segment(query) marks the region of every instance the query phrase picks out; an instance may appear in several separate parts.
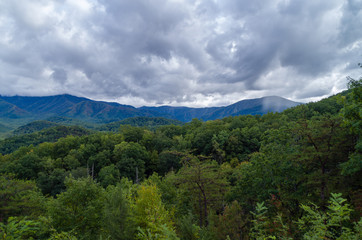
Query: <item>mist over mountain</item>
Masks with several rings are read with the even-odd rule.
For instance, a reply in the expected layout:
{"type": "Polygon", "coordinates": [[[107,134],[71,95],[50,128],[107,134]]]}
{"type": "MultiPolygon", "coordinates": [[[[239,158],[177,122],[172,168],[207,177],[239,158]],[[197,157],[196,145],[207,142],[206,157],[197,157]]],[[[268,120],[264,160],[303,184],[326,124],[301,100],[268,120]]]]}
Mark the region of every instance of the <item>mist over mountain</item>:
{"type": "Polygon", "coordinates": [[[227,106],[219,107],[199,108],[177,107],[166,106],[158,107],[141,107],[140,109],[148,110],[165,116],[165,117],[169,116],[176,119],[181,121],[188,122],[195,118],[205,120],[212,120],[219,119],[230,116],[245,115],[249,114],[254,115],[259,114],[261,115],[270,112],[280,112],[288,108],[301,104],[301,103],[291,101],[281,97],[273,96],[260,98],[243,100],[227,106]]]}
{"type": "Polygon", "coordinates": [[[266,97],[255,99],[243,100],[228,106],[220,107],[199,108],[179,107],[164,106],[158,107],[142,107],[138,108],[113,102],[95,101],[85,98],[65,94],[60,95],[41,97],[15,96],[10,97],[6,96],[0,96],[0,117],[4,118],[15,119],[27,118],[40,120],[41,119],[46,119],[50,117],[59,116],[79,119],[97,122],[108,122],[126,119],[132,117],[163,117],[186,122],[190,121],[194,118],[205,120],[212,120],[232,116],[251,114],[264,114],[268,112],[279,112],[296,105],[301,104],[279,97],[266,97]]]}

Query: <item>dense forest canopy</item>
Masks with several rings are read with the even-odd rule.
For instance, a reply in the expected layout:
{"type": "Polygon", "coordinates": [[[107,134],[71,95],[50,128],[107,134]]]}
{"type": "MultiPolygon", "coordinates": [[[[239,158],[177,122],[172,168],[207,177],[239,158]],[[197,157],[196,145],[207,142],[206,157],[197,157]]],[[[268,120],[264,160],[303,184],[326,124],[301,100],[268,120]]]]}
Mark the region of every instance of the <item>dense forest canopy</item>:
{"type": "Polygon", "coordinates": [[[230,117],[206,122],[195,119],[183,125],[176,122],[170,125],[149,128],[136,124],[134,119],[128,125],[112,124],[106,125],[99,131],[47,123],[50,128],[41,129],[37,123],[31,126],[36,129],[23,128],[17,135],[2,141],[0,145],[0,239],[9,239],[211,239],[361,239],[362,230],[361,139],[362,80],[350,79],[349,90],[318,102],[297,106],[280,113],[270,113],[263,115],[249,115],[230,117]]]}

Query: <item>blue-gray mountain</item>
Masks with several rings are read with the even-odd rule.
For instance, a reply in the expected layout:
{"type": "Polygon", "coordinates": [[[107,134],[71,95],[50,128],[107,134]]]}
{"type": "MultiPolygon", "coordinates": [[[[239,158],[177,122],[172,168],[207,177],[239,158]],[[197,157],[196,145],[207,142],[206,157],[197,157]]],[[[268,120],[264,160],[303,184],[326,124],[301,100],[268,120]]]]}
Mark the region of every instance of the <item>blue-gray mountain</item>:
{"type": "Polygon", "coordinates": [[[0,118],[15,119],[27,118],[35,120],[45,119],[56,116],[61,116],[97,122],[109,122],[128,118],[141,116],[154,117],[163,117],[186,122],[190,121],[194,118],[205,120],[212,120],[232,116],[250,114],[264,114],[268,112],[279,112],[289,108],[301,104],[283,98],[274,96],[255,99],[244,100],[225,107],[195,108],[163,106],[161,107],[143,107],[137,108],[112,102],[95,101],[85,98],[65,94],[63,95],[50,96],[44,97],[0,96],[0,118]]]}
{"type": "Polygon", "coordinates": [[[206,120],[212,120],[219,119],[230,116],[245,115],[249,114],[254,115],[259,114],[261,115],[270,112],[280,112],[288,108],[301,104],[301,103],[291,101],[280,97],[274,96],[269,96],[271,97],[266,97],[254,99],[243,100],[228,106],[221,107],[199,108],[177,107],[164,106],[160,107],[141,107],[140,109],[156,112],[161,115],[167,117],[167,116],[184,122],[188,122],[195,118],[206,120]]]}

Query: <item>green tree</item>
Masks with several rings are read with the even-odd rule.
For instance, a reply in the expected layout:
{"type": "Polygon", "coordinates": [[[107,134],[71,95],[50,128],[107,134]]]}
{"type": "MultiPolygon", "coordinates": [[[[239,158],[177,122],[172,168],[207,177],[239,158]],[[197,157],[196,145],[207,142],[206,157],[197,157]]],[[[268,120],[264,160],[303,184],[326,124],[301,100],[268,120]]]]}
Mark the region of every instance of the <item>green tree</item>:
{"type": "Polygon", "coordinates": [[[53,169],[55,170],[50,171],[46,171],[38,173],[38,177],[36,181],[38,186],[41,190],[44,195],[48,195],[55,196],[65,190],[65,186],[64,182],[66,175],[67,177],[67,173],[64,169],[58,168],[53,169]]]}
{"type": "Polygon", "coordinates": [[[52,220],[52,224],[58,232],[68,232],[73,231],[76,236],[80,239],[97,239],[101,232],[102,224],[102,216],[104,204],[103,205],[104,190],[90,178],[75,180],[68,177],[65,182],[67,188],[66,191],[58,195],[57,198],[52,200],[49,204],[48,209],[48,213],[52,220]]]}
{"type": "MultiPolygon", "coordinates": [[[[362,135],[362,78],[356,80],[349,78],[348,88],[352,91],[347,96],[343,110],[343,114],[345,122],[355,136],[355,150],[350,156],[348,162],[342,164],[342,175],[360,175],[362,168],[362,141],[360,136],[362,135]]],[[[360,67],[362,67],[360,63],[360,67]]]]}
{"type": "Polygon", "coordinates": [[[120,180],[120,173],[119,171],[114,164],[111,164],[111,165],[103,167],[100,171],[98,176],[100,184],[105,188],[110,185],[116,185],[120,180]]]}
{"type": "Polygon", "coordinates": [[[247,225],[250,220],[241,207],[237,201],[233,201],[232,203],[226,206],[222,214],[216,215],[214,221],[213,219],[213,224],[212,229],[216,238],[220,240],[224,240],[228,238],[235,240],[240,240],[244,239],[247,235],[247,225]]]}
{"type": "Polygon", "coordinates": [[[209,121],[204,123],[199,127],[192,131],[193,138],[192,136],[191,141],[192,147],[196,149],[195,150],[196,154],[200,154],[205,155],[207,156],[212,154],[213,150],[213,142],[212,140],[215,134],[216,136],[224,127],[221,121],[219,120],[215,120],[217,121],[209,121]]]}
{"type": "Polygon", "coordinates": [[[182,164],[181,160],[186,154],[181,152],[165,150],[166,151],[162,151],[159,155],[159,162],[158,166],[157,171],[160,175],[165,175],[170,171],[175,171],[179,170],[182,166],[182,164]]]}
{"type": "Polygon", "coordinates": [[[94,172],[93,175],[93,176],[97,176],[101,169],[107,166],[111,165],[112,154],[110,150],[105,150],[97,152],[95,154],[89,157],[87,165],[92,168],[94,172]]]}
{"type": "Polygon", "coordinates": [[[77,237],[75,236],[70,232],[61,232],[59,233],[55,232],[57,233],[53,233],[48,240],[77,240],[77,237]]]}
{"type": "Polygon", "coordinates": [[[155,151],[160,152],[164,150],[171,149],[175,144],[175,142],[170,138],[163,133],[164,132],[157,131],[152,137],[151,141],[149,141],[148,148],[148,149],[153,150],[157,150],[155,151]]]}
{"type": "Polygon", "coordinates": [[[3,240],[14,240],[27,239],[31,240],[34,239],[38,239],[38,235],[41,229],[40,226],[40,222],[35,221],[24,218],[25,219],[21,219],[14,217],[9,217],[7,224],[0,222],[0,239],[3,240]]]}
{"type": "Polygon", "coordinates": [[[332,193],[330,198],[328,207],[326,212],[320,211],[318,207],[314,204],[308,205],[301,205],[301,207],[306,213],[299,219],[298,224],[300,229],[303,233],[303,239],[361,239],[362,233],[362,219],[356,224],[354,230],[350,225],[350,215],[352,211],[351,206],[346,203],[346,199],[342,198],[342,194],[334,194],[332,193]]]}
{"type": "Polygon", "coordinates": [[[261,136],[261,132],[257,124],[256,126],[241,128],[237,128],[232,130],[225,144],[225,150],[227,155],[229,159],[236,157],[242,161],[247,160],[250,154],[258,151],[260,147],[261,136]]]}
{"type": "Polygon", "coordinates": [[[42,213],[45,200],[41,194],[33,181],[21,180],[16,179],[11,175],[0,175],[0,222],[5,222],[9,217],[22,216],[32,216],[37,215],[42,213]]]}
{"type": "Polygon", "coordinates": [[[142,184],[137,191],[136,197],[132,206],[135,225],[138,226],[138,230],[137,239],[170,239],[167,237],[171,235],[175,236],[174,232],[173,219],[172,213],[165,209],[163,202],[162,204],[161,196],[155,184],[142,184]]]}
{"type": "Polygon", "coordinates": [[[188,214],[184,215],[177,221],[178,227],[178,231],[180,235],[181,240],[195,240],[200,239],[200,235],[201,229],[197,224],[197,219],[196,222],[194,216],[190,211],[188,214]]]}
{"type": "Polygon", "coordinates": [[[267,217],[268,209],[264,204],[264,202],[258,204],[257,202],[255,212],[251,212],[254,218],[251,222],[252,222],[252,226],[250,230],[250,237],[253,239],[259,240],[272,239],[289,240],[293,239],[290,236],[290,232],[287,226],[283,222],[282,216],[279,214],[275,217],[267,217]]]}
{"type": "Polygon", "coordinates": [[[68,155],[69,151],[73,149],[78,149],[81,143],[83,143],[79,140],[81,139],[80,137],[68,136],[69,137],[59,139],[54,145],[53,147],[52,156],[51,154],[52,159],[63,158],[67,155],[68,155]]]}
{"type": "Polygon", "coordinates": [[[126,191],[123,190],[121,184],[117,184],[117,186],[109,186],[106,191],[105,195],[104,206],[103,228],[105,229],[106,233],[111,239],[118,240],[129,240],[133,239],[135,228],[131,215],[129,199],[127,197],[126,191]]]}
{"type": "Polygon", "coordinates": [[[16,174],[18,178],[30,180],[31,179],[35,180],[36,179],[39,172],[44,171],[45,164],[45,160],[41,158],[33,152],[33,149],[30,149],[30,151],[18,158],[14,160],[12,167],[12,172],[16,174]]]}
{"type": "Polygon", "coordinates": [[[224,195],[228,188],[228,184],[223,173],[215,161],[207,161],[209,160],[201,161],[193,156],[188,156],[184,158],[184,166],[179,171],[176,176],[176,183],[180,185],[184,189],[185,189],[192,198],[194,207],[199,217],[199,226],[207,226],[209,213],[211,209],[217,210],[221,208],[223,203],[224,195]]]}
{"type": "Polygon", "coordinates": [[[252,220],[253,226],[252,226],[250,235],[253,239],[260,240],[265,239],[269,239],[268,227],[268,223],[266,215],[268,209],[267,208],[264,204],[264,202],[260,203],[257,203],[255,212],[252,212],[254,219],[252,220]]]}
{"type": "Polygon", "coordinates": [[[131,142],[123,142],[116,145],[114,149],[113,155],[116,165],[119,170],[122,177],[126,177],[135,181],[143,178],[145,171],[145,164],[150,162],[150,158],[149,154],[144,147],[137,143],[131,142]]]}
{"type": "Polygon", "coordinates": [[[135,127],[130,125],[121,125],[119,130],[121,134],[122,133],[124,137],[124,141],[129,142],[134,142],[136,143],[141,141],[145,130],[139,127],[135,127]]]}
{"type": "Polygon", "coordinates": [[[315,189],[317,182],[320,199],[324,204],[331,188],[330,183],[334,176],[338,176],[340,171],[339,166],[340,163],[348,161],[348,155],[350,150],[353,146],[350,135],[342,125],[342,120],[340,117],[330,116],[318,116],[308,120],[304,119],[300,120],[296,128],[297,137],[299,137],[300,153],[299,161],[303,166],[305,170],[308,183],[311,189],[315,189]]]}
{"type": "Polygon", "coordinates": [[[229,137],[229,133],[225,130],[221,130],[218,134],[214,134],[211,140],[212,142],[213,149],[212,150],[213,159],[217,161],[220,165],[221,164],[225,161],[226,155],[225,148],[225,144],[227,141],[229,137]]]}

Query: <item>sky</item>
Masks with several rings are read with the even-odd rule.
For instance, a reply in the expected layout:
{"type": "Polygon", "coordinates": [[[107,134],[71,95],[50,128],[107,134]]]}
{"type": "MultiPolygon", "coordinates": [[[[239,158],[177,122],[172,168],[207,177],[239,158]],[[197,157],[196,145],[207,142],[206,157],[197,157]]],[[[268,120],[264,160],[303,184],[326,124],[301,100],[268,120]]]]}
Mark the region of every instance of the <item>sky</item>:
{"type": "Polygon", "coordinates": [[[0,95],[43,96],[62,94],[70,94],[95,100],[112,101],[135,106],[158,106],[163,105],[197,107],[225,106],[241,100],[274,95],[301,102],[317,101],[346,89],[347,77],[360,78],[362,71],[357,64],[362,61],[362,0],[180,0],[0,0],[0,95]]]}

